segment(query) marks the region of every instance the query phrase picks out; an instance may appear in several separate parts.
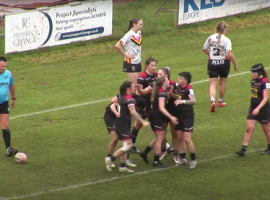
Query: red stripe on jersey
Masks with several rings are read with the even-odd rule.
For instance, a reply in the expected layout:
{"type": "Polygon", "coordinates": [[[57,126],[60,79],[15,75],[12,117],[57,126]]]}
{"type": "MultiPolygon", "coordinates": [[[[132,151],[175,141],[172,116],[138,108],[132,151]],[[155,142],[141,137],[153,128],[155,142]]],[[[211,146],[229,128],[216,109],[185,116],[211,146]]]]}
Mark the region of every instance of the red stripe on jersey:
{"type": "Polygon", "coordinates": [[[263,77],[262,79],[262,83],[266,83],[269,82],[267,78],[263,77]]]}
{"type": "Polygon", "coordinates": [[[132,99],[134,98],[132,96],[127,94],[125,97],[127,99],[125,100],[132,99]]]}
{"type": "Polygon", "coordinates": [[[163,88],[159,88],[159,90],[157,91],[161,92],[165,92],[163,88]]]}
{"type": "Polygon", "coordinates": [[[169,83],[170,85],[174,85],[175,83],[175,81],[170,80],[169,83]]]}
{"type": "Polygon", "coordinates": [[[147,74],[145,71],[143,72],[138,76],[144,79],[146,78],[147,74]]]}
{"type": "Polygon", "coordinates": [[[188,89],[192,89],[193,88],[189,85],[186,85],[187,90],[188,89]]]}
{"type": "Polygon", "coordinates": [[[141,34],[137,40],[137,38],[133,36],[131,37],[131,41],[132,41],[138,45],[139,46],[140,46],[142,41],[141,38],[141,34]]]}

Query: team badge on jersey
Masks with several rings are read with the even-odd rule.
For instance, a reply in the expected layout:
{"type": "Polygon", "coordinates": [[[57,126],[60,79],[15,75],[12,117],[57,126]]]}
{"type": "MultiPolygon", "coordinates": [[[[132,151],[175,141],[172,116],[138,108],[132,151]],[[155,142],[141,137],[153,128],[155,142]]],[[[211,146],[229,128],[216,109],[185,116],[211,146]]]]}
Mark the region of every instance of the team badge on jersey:
{"type": "Polygon", "coordinates": [[[257,91],[259,91],[255,88],[251,88],[251,97],[254,98],[258,98],[258,96],[257,91]]]}

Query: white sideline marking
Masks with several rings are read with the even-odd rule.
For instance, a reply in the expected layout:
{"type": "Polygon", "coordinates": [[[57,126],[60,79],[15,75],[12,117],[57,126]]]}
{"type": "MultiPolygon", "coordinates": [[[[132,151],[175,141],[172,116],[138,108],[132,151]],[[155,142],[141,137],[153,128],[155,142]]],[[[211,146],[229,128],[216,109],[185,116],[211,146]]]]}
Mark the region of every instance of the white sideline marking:
{"type": "MultiPolygon", "coordinates": [[[[63,107],[60,107],[52,109],[45,110],[31,113],[19,115],[12,117],[8,118],[11,119],[15,119],[25,117],[41,114],[49,112],[57,111],[66,109],[71,108],[82,106],[98,103],[106,101],[108,101],[111,99],[100,99],[102,100],[93,101],[77,104],[75,104],[63,107]]],[[[239,73],[231,75],[228,76],[231,77],[240,76],[245,74],[250,73],[250,71],[246,71],[246,72],[239,73]]],[[[210,80],[208,79],[204,79],[206,80],[197,81],[190,84],[194,85],[192,84],[197,84],[207,82],[210,80]]],[[[270,69],[270,67],[268,67],[264,69],[270,69]]]]}
{"type": "Polygon", "coordinates": [[[19,115],[12,117],[8,118],[11,119],[15,119],[19,118],[26,117],[34,115],[42,114],[44,113],[51,112],[55,111],[62,110],[66,109],[71,108],[82,106],[98,103],[105,101],[108,101],[112,99],[103,99],[101,100],[100,100],[88,102],[77,104],[75,104],[63,107],[53,108],[55,109],[50,109],[42,111],[35,112],[26,114],[19,115]]]}
{"type": "MultiPolygon", "coordinates": [[[[121,179],[126,178],[137,176],[153,172],[164,170],[166,170],[178,167],[179,166],[170,166],[172,167],[164,168],[157,168],[140,172],[135,172],[134,174],[123,176],[114,177],[106,179],[102,179],[95,181],[86,182],[86,183],[77,184],[69,186],[56,189],[47,190],[33,193],[28,194],[19,196],[9,197],[3,199],[7,200],[20,199],[34,196],[55,192],[67,190],[81,187],[85,186],[94,185],[101,183],[103,183],[121,179]]],[[[216,160],[234,156],[238,156],[234,154],[228,154],[228,155],[213,157],[213,158],[198,160],[198,163],[206,162],[216,160]]],[[[264,149],[262,148],[259,149],[255,150],[251,150],[246,153],[249,153],[259,151],[264,149]]]]}

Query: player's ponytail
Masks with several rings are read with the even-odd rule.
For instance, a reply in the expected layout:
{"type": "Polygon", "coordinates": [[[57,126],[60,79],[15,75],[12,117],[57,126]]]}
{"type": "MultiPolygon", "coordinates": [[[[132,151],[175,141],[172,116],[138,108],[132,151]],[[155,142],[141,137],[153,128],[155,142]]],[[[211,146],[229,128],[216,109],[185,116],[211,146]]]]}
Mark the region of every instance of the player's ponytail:
{"type": "Polygon", "coordinates": [[[158,91],[163,85],[163,84],[165,81],[167,77],[163,76],[163,77],[156,78],[158,79],[154,82],[153,90],[151,96],[151,104],[153,107],[153,104],[155,100],[157,93],[158,95],[158,91]]]}
{"type": "Polygon", "coordinates": [[[216,29],[217,34],[218,32],[218,38],[216,47],[218,50],[220,41],[221,37],[221,34],[225,33],[224,32],[228,27],[225,21],[222,21],[218,23],[216,29]]]}
{"type": "Polygon", "coordinates": [[[267,73],[262,65],[262,72],[261,72],[263,77],[268,79],[267,73]]]}

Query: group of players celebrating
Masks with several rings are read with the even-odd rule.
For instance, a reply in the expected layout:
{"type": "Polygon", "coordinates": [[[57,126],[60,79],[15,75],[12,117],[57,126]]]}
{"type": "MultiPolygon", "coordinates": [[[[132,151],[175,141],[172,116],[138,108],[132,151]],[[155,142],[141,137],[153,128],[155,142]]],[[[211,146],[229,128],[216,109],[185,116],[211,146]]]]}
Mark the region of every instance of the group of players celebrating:
{"type": "MultiPolygon", "coordinates": [[[[123,67],[123,72],[127,73],[129,81],[125,81],[120,87],[119,94],[112,98],[111,102],[106,108],[104,119],[108,132],[111,134],[112,138],[109,144],[108,152],[105,162],[107,170],[111,172],[115,166],[114,161],[120,156],[119,172],[135,172],[126,166],[134,167],[138,166],[129,159],[129,152],[139,154],[146,163],[148,163],[148,154],[153,148],[154,154],[153,166],[161,168],[167,167],[160,161],[166,156],[168,152],[173,152],[173,161],[178,165],[183,165],[187,164],[186,153],[186,148],[190,155],[189,169],[195,169],[197,164],[194,144],[191,139],[191,133],[193,132],[194,118],[194,113],[193,106],[196,102],[194,91],[190,84],[191,82],[191,76],[190,72],[179,72],[177,81],[170,80],[170,68],[166,67],[156,70],[157,64],[157,60],[150,56],[145,62],[145,69],[142,73],[141,58],[141,45],[142,41],[141,30],[143,23],[142,19],[135,18],[129,21],[129,30],[124,37],[119,40],[115,46],[118,51],[124,56],[123,67]],[[144,126],[150,125],[155,137],[142,152],[138,151],[136,147],[136,140],[139,130],[144,126]],[[168,143],[166,137],[168,124],[170,125],[172,140],[172,149],[168,143]],[[119,139],[122,143],[122,147],[114,151],[119,139]]],[[[225,36],[228,27],[225,22],[219,22],[217,26],[217,32],[209,37],[205,42],[202,49],[204,53],[209,56],[208,67],[207,71],[210,79],[210,86],[209,90],[210,100],[210,111],[215,113],[215,106],[223,107],[227,105],[223,100],[226,89],[226,82],[230,69],[230,62],[234,63],[234,71],[238,70],[235,59],[231,51],[231,40],[225,36]],[[215,99],[216,89],[218,78],[220,82],[219,97],[217,103],[215,99]]],[[[252,80],[251,84],[252,90],[250,111],[247,120],[247,131],[244,138],[242,149],[235,153],[241,156],[244,156],[257,120],[261,123],[267,139],[268,147],[262,154],[270,154],[270,144],[269,115],[270,111],[268,98],[270,86],[267,76],[262,64],[257,64],[252,67],[252,80]]]]}
{"type": "Polygon", "coordinates": [[[137,166],[128,159],[128,153],[131,149],[133,153],[138,153],[147,164],[148,160],[147,154],[153,149],[154,151],[154,159],[153,166],[158,167],[167,167],[159,161],[167,155],[166,141],[166,129],[169,123],[171,127],[173,154],[173,159],[176,164],[182,165],[187,163],[185,151],[185,144],[190,154],[191,159],[190,166],[191,169],[195,168],[197,164],[193,142],[191,140],[191,133],[193,129],[194,115],[193,106],[196,102],[193,89],[189,84],[191,81],[191,74],[188,72],[180,72],[177,82],[170,80],[170,70],[168,67],[159,69],[157,74],[156,70],[157,61],[150,56],[145,63],[145,71],[140,74],[136,84],[130,81],[125,81],[120,87],[119,95],[113,98],[111,103],[107,106],[104,118],[109,133],[114,135],[112,140],[109,145],[108,155],[105,159],[107,169],[110,171],[114,166],[113,161],[120,156],[120,166],[119,171],[124,172],[134,172],[125,166],[137,166]],[[143,151],[139,152],[136,148],[135,144],[137,135],[140,127],[150,125],[154,133],[155,137],[143,151]],[[117,139],[122,141],[122,147],[113,153],[114,148],[117,143],[117,139]],[[136,121],[131,132],[132,119],[136,121]],[[136,135],[133,134],[135,128],[136,135]],[[148,122],[144,120],[148,118],[148,122]]]}

